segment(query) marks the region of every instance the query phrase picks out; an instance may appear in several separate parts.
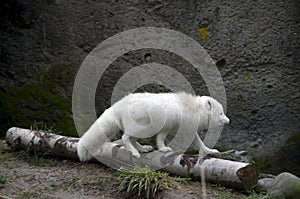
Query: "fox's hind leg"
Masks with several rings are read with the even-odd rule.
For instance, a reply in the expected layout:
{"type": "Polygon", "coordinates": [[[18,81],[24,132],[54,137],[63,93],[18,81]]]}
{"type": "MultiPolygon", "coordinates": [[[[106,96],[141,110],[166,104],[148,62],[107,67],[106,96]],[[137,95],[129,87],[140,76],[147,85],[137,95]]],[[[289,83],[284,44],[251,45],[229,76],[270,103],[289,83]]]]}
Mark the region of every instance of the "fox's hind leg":
{"type": "Polygon", "coordinates": [[[132,143],[130,138],[132,137],[125,133],[124,133],[122,137],[122,141],[126,150],[130,151],[132,154],[134,156],[138,158],[140,158],[140,154],[137,149],[136,149],[132,143]]]}
{"type": "Polygon", "coordinates": [[[134,147],[140,152],[144,153],[149,152],[153,150],[153,147],[149,145],[141,145],[138,141],[137,143],[137,138],[131,137],[131,140],[134,147]]]}

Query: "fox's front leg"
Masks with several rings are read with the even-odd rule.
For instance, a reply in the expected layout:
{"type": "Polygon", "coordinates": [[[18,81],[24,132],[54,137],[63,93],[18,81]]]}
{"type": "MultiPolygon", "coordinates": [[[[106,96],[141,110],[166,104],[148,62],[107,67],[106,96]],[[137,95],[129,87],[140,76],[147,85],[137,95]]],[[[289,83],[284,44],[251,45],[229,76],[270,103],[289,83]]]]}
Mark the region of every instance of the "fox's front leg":
{"type": "Polygon", "coordinates": [[[140,153],[138,151],[133,145],[130,139],[132,137],[127,134],[125,132],[122,137],[122,141],[126,150],[130,151],[134,157],[135,156],[136,158],[140,158],[140,153]]]}
{"type": "Polygon", "coordinates": [[[211,154],[217,154],[221,153],[219,151],[215,149],[211,149],[206,146],[202,141],[197,132],[196,133],[196,134],[195,138],[193,142],[193,146],[197,148],[200,151],[198,152],[202,152],[204,154],[202,155],[211,154]]]}
{"type": "Polygon", "coordinates": [[[166,152],[171,151],[173,150],[169,147],[165,146],[165,142],[164,144],[167,134],[167,132],[159,132],[161,133],[157,134],[156,140],[157,142],[157,146],[159,150],[159,151],[166,152]]]}

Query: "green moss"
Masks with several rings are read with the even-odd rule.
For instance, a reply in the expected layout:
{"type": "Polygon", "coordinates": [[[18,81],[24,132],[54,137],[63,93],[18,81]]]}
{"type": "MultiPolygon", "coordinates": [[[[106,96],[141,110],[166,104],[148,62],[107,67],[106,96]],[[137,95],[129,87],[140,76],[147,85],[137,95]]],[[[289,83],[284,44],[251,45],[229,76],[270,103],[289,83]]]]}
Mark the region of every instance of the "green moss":
{"type": "Polygon", "coordinates": [[[299,192],[300,188],[300,183],[296,183],[296,182],[291,185],[291,186],[294,190],[298,190],[299,192]]]}
{"type": "Polygon", "coordinates": [[[198,30],[198,35],[202,42],[206,42],[208,37],[209,31],[207,27],[199,27],[198,30]]]}
{"type": "Polygon", "coordinates": [[[294,133],[292,134],[287,142],[287,146],[291,148],[297,147],[299,145],[300,141],[300,132],[296,133],[294,133]]]}
{"type": "Polygon", "coordinates": [[[299,160],[300,154],[300,132],[293,132],[287,142],[285,143],[284,147],[280,149],[280,151],[274,156],[278,159],[272,158],[276,160],[273,161],[276,166],[282,171],[286,171],[294,174],[298,176],[300,175],[300,158],[299,160]]]}
{"type": "Polygon", "coordinates": [[[270,158],[266,157],[254,157],[253,160],[254,164],[257,168],[258,170],[262,172],[265,171],[270,171],[272,167],[272,165],[270,161],[267,160],[270,158]]]}
{"type": "Polygon", "coordinates": [[[300,159],[297,157],[300,157],[300,133],[293,133],[283,147],[277,151],[277,152],[264,157],[255,157],[253,158],[256,166],[261,172],[276,174],[280,173],[284,171],[292,173],[298,176],[300,175],[300,159]]]}
{"type": "Polygon", "coordinates": [[[8,181],[7,180],[4,176],[2,176],[0,172],[0,184],[4,184],[8,181]]]}
{"type": "Polygon", "coordinates": [[[299,182],[295,182],[291,184],[291,189],[289,190],[291,190],[289,194],[289,198],[297,198],[295,197],[299,196],[300,192],[300,184],[299,182]]]}
{"type": "MultiPolygon", "coordinates": [[[[29,128],[33,121],[43,121],[49,124],[54,124],[56,129],[62,132],[63,135],[77,136],[77,134],[73,124],[71,109],[72,104],[71,97],[66,97],[66,94],[71,91],[66,88],[71,85],[73,81],[73,73],[68,71],[68,68],[73,68],[69,66],[62,66],[58,67],[55,67],[43,74],[36,74],[35,81],[22,86],[16,86],[6,91],[0,91],[0,108],[1,106],[0,115],[0,137],[3,137],[8,128],[15,126],[26,128],[29,128]]],[[[68,96],[71,96],[70,92],[68,96]]]]}

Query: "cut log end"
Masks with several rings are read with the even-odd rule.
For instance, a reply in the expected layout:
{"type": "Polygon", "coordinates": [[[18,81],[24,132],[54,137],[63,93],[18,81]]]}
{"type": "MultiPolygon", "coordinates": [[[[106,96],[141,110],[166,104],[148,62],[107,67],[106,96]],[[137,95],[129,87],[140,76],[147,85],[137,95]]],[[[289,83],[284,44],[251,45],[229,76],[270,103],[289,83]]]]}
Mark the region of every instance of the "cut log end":
{"type": "Polygon", "coordinates": [[[258,175],[256,168],[252,165],[248,164],[250,165],[244,166],[246,167],[241,168],[237,171],[237,175],[241,181],[243,186],[242,188],[246,190],[252,189],[256,184],[257,183],[258,175]]]}

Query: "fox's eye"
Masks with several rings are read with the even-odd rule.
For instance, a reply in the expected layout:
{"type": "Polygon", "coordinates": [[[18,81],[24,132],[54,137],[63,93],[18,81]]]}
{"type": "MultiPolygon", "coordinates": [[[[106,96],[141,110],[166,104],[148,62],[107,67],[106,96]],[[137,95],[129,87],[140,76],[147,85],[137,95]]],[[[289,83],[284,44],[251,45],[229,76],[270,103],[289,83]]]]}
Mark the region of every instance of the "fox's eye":
{"type": "Polygon", "coordinates": [[[223,113],[220,113],[220,115],[223,115],[223,113]]]}

